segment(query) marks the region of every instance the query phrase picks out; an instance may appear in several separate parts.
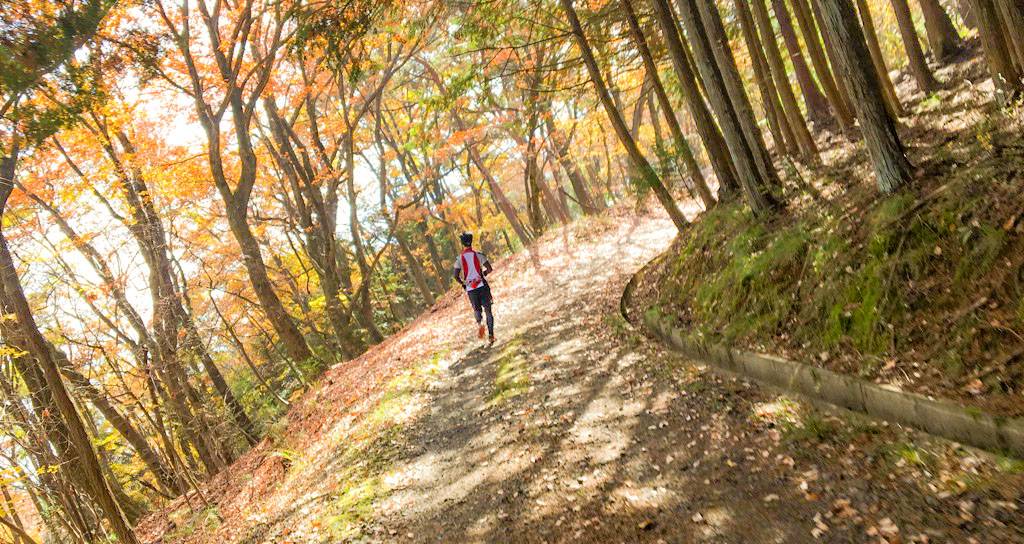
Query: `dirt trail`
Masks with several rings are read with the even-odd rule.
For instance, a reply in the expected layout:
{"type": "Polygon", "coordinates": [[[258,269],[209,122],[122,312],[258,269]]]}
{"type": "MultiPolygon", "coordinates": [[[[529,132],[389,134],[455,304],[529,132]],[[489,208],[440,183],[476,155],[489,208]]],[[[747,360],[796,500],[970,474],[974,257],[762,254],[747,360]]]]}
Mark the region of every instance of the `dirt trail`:
{"type": "Polygon", "coordinates": [[[331,372],[291,415],[285,430],[237,463],[208,493],[217,515],[209,522],[211,507],[193,514],[182,508],[146,521],[153,537],[164,533],[167,542],[739,542],[1024,542],[1020,466],[884,426],[814,411],[743,381],[716,375],[679,359],[629,330],[617,315],[618,296],[631,273],[670,244],[673,229],[666,219],[609,217],[547,236],[538,247],[504,262],[492,278],[499,343],[487,350],[475,339],[468,304],[457,294],[358,362],[331,372]]]}

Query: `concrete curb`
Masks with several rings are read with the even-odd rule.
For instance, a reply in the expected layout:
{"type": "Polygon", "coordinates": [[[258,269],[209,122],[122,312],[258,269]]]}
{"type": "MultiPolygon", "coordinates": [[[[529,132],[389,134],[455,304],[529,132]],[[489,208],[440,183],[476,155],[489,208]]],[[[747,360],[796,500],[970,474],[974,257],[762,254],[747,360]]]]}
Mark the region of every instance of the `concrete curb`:
{"type": "MultiPolygon", "coordinates": [[[[687,337],[686,332],[675,325],[674,320],[650,309],[643,316],[643,325],[657,338],[676,351],[709,365],[815,401],[823,402],[883,420],[911,427],[941,437],[998,453],[1008,453],[1024,459],[1024,419],[999,417],[944,400],[933,400],[918,394],[893,390],[855,377],[769,355],[751,352],[694,340],[687,337]]],[[[625,318],[628,303],[636,284],[634,280],[646,270],[647,265],[632,277],[619,303],[625,318]]]]}

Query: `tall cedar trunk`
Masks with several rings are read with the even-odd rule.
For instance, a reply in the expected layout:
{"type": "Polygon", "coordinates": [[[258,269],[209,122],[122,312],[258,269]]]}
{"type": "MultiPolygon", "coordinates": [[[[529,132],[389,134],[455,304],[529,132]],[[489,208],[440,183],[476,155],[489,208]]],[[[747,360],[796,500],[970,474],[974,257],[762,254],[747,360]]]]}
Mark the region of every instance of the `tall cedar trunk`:
{"type": "Polygon", "coordinates": [[[907,0],[891,0],[904,46],[907,54],[910,68],[918,89],[926,95],[935,91],[939,86],[926,62],[914,25],[910,9],[907,0]]]}
{"type": "Polygon", "coordinates": [[[797,142],[793,130],[784,114],[778,92],[771,77],[770,70],[764,49],[758,37],[750,10],[746,0],[734,0],[734,9],[740,24],[741,30],[753,68],[755,82],[757,84],[774,142],[777,150],[787,155],[796,156],[800,154],[800,147],[797,142]]]}
{"type": "Polygon", "coordinates": [[[821,125],[829,123],[831,119],[828,102],[817,85],[812,76],[805,60],[789,13],[783,0],[772,0],[772,4],[783,40],[789,53],[794,73],[803,95],[809,118],[817,125],[821,125]]]}
{"type": "Polygon", "coordinates": [[[677,228],[680,232],[688,225],[688,221],[679,209],[672,197],[651,165],[640,151],[630,134],[620,112],[616,109],[608,90],[601,75],[600,69],[593,54],[573,6],[573,0],[560,0],[563,9],[569,21],[574,37],[597,93],[619,139],[626,150],[633,165],[656,195],[677,228]]]}
{"type": "Polygon", "coordinates": [[[1007,45],[1015,62],[1018,74],[1024,73],[1024,3],[1018,0],[994,0],[999,9],[1006,26],[1009,31],[1006,38],[1007,45]]]}
{"type": "Polygon", "coordinates": [[[856,0],[867,44],[878,79],[882,87],[887,106],[894,118],[904,115],[904,111],[889,74],[874,25],[872,16],[866,0],[856,0]]]}
{"type": "MultiPolygon", "coordinates": [[[[632,0],[621,0],[634,43],[640,54],[655,94],[661,106],[666,121],[672,135],[676,153],[681,155],[692,182],[706,209],[711,207],[716,203],[699,166],[676,118],[670,101],[657,70],[657,67],[641,29],[632,5],[632,0]]],[[[656,120],[652,109],[652,120],[656,120]]]]}
{"type": "Polygon", "coordinates": [[[791,0],[793,10],[812,64],[818,80],[825,95],[843,130],[852,130],[854,121],[851,107],[846,101],[841,90],[835,81],[820,41],[818,30],[814,22],[813,16],[805,0],[791,0]]]}
{"type": "Polygon", "coordinates": [[[960,51],[962,47],[962,41],[944,7],[936,0],[919,0],[919,4],[923,13],[926,35],[934,60],[940,62],[945,61],[960,51]]]}
{"type": "Polygon", "coordinates": [[[893,120],[889,115],[875,71],[863,61],[868,55],[867,45],[853,6],[850,0],[821,0],[823,21],[838,50],[836,72],[846,80],[857,107],[858,118],[876,175],[878,186],[882,193],[892,193],[911,179],[911,165],[907,159],[893,120]]]}
{"type": "Polygon", "coordinates": [[[735,61],[728,36],[724,27],[719,10],[713,0],[698,0],[697,4],[700,16],[729,98],[736,114],[745,139],[754,157],[763,181],[764,185],[757,188],[762,194],[759,198],[763,200],[760,205],[775,205],[768,202],[772,198],[771,191],[779,188],[781,184],[767,149],[735,61]]]}
{"type": "Polygon", "coordinates": [[[650,75],[646,73],[636,100],[634,106],[630,128],[630,134],[635,140],[639,138],[639,131],[642,124],[644,111],[643,105],[650,90],[650,75]]]}
{"type": "Polygon", "coordinates": [[[978,24],[975,10],[972,4],[972,0],[956,0],[957,10],[964,25],[968,28],[974,30],[978,29],[978,24]]]}
{"type": "Polygon", "coordinates": [[[771,22],[764,0],[749,0],[753,9],[754,20],[760,31],[761,40],[775,86],[779,93],[783,113],[792,130],[803,156],[811,160],[816,160],[818,156],[818,150],[815,142],[808,129],[806,122],[797,102],[796,97],[792,89],[785,65],[771,22]]]}
{"type": "Polygon", "coordinates": [[[778,186],[778,179],[752,115],[748,101],[740,83],[724,31],[720,29],[721,21],[716,7],[701,1],[702,13],[698,11],[698,4],[693,0],[676,0],[680,10],[680,18],[689,36],[696,64],[704,80],[709,100],[721,126],[723,135],[737,169],[738,177],[744,195],[755,214],[765,215],[778,205],[770,191],[772,187],[778,186]],[[715,40],[714,47],[709,38],[708,25],[715,40]]]}
{"type": "MultiPolygon", "coordinates": [[[[826,55],[831,66],[835,66],[837,62],[835,46],[831,41],[831,37],[827,32],[821,31],[820,34],[824,47],[826,55]]],[[[838,89],[850,112],[853,116],[853,101],[846,86],[842,82],[839,78],[835,77],[833,72],[833,76],[834,80],[837,84],[838,89]]],[[[817,29],[822,29],[821,24],[822,17],[819,3],[815,0],[801,0],[804,6],[810,3],[810,8],[813,14],[813,18],[817,25],[817,29]]]]}
{"type": "Polygon", "coordinates": [[[1007,103],[1022,90],[1021,74],[1014,65],[1011,51],[1005,35],[1002,31],[999,14],[994,0],[973,0],[973,4],[976,14],[979,33],[986,56],[997,94],[997,100],[1001,103],[1007,103]]]}
{"type": "MultiPolygon", "coordinates": [[[[68,432],[68,438],[82,470],[81,476],[88,485],[87,491],[97,503],[117,537],[125,544],[135,544],[139,543],[121,507],[103,475],[103,470],[81,418],[60,376],[59,367],[45,339],[38,328],[20,282],[2,225],[0,225],[0,285],[11,304],[15,318],[25,339],[29,353],[33,356],[42,373],[60,417],[68,432]]],[[[16,151],[0,160],[0,215],[1,219],[14,183],[17,156],[16,151]]]]}
{"type": "Polygon", "coordinates": [[[738,193],[739,185],[736,168],[730,155],[726,142],[705,102],[697,83],[693,67],[689,59],[689,53],[682,40],[672,12],[667,0],[651,0],[655,15],[661,28],[677,78],[690,113],[719,183],[719,198],[738,193]]]}

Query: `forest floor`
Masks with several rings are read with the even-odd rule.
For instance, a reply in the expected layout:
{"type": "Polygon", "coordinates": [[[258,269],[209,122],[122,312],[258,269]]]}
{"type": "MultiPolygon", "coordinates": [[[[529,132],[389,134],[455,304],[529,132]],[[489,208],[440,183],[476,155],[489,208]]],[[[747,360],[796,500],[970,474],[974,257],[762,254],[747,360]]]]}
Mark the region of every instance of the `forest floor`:
{"type": "Polygon", "coordinates": [[[819,136],[824,166],[801,168],[803,184],[787,184],[787,211],[761,221],[737,203],[720,205],[700,218],[645,275],[635,293],[644,306],[676,319],[693,338],[778,355],[923,395],[948,399],[1001,416],[1024,416],[1024,137],[1024,107],[998,108],[992,100],[992,83],[982,59],[968,51],[960,60],[935,71],[943,86],[937,93],[923,97],[905,74],[898,88],[908,113],[900,130],[916,172],[908,186],[891,195],[879,195],[864,147],[839,136],[819,136]]]}
{"type": "Polygon", "coordinates": [[[676,356],[630,329],[618,314],[618,297],[631,274],[670,245],[675,233],[667,219],[614,212],[550,232],[530,248],[497,264],[493,277],[498,342],[488,349],[477,340],[468,303],[455,291],[411,325],[355,361],[330,369],[262,443],[204,487],[204,498],[179,499],[144,521],[138,530],[146,542],[191,543],[422,542],[1024,542],[1024,465],[922,435],[843,414],[821,412],[742,380],[723,376],[676,356]]]}

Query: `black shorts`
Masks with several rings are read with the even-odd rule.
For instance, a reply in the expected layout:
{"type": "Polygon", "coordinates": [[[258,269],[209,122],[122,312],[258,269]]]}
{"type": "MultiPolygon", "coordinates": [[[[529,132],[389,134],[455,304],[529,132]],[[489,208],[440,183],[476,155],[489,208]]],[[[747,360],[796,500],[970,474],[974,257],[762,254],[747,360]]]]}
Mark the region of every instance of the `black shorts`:
{"type": "Polygon", "coordinates": [[[492,297],[489,285],[485,282],[481,287],[467,292],[470,301],[474,311],[479,311],[483,308],[490,308],[492,304],[492,297]]]}

